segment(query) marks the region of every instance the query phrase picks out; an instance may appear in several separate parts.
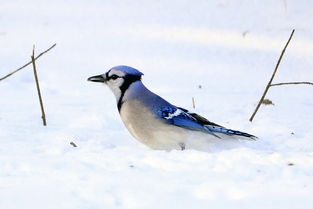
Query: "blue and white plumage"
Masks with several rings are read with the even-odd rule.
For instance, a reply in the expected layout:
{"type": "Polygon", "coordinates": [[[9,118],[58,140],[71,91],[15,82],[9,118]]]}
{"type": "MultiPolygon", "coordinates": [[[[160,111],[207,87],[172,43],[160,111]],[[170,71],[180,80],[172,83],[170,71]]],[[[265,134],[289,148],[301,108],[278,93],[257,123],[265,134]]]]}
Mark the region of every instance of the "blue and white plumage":
{"type": "Polygon", "coordinates": [[[192,113],[185,109],[173,105],[146,88],[141,81],[142,73],[136,69],[126,66],[116,66],[104,74],[88,78],[89,81],[102,82],[106,84],[112,91],[116,97],[118,109],[121,117],[125,125],[129,131],[137,140],[154,149],[162,149],[166,150],[192,148],[200,149],[213,141],[231,139],[235,138],[235,136],[247,139],[255,139],[256,137],[250,134],[225,128],[217,124],[211,122],[196,113],[192,113]]]}

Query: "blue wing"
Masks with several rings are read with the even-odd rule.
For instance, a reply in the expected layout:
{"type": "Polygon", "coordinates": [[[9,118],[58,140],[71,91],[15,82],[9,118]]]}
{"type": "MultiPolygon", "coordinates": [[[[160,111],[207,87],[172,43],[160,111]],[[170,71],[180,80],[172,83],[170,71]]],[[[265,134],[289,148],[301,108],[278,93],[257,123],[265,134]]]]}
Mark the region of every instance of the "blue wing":
{"type": "Polygon", "coordinates": [[[193,130],[202,131],[208,133],[217,137],[220,138],[219,136],[214,133],[220,133],[228,135],[235,135],[247,137],[253,139],[257,138],[256,137],[250,134],[225,128],[219,125],[209,121],[203,117],[195,113],[191,113],[187,110],[182,108],[180,108],[173,106],[167,106],[160,108],[157,112],[158,116],[165,120],[167,122],[166,123],[182,127],[193,130]]]}

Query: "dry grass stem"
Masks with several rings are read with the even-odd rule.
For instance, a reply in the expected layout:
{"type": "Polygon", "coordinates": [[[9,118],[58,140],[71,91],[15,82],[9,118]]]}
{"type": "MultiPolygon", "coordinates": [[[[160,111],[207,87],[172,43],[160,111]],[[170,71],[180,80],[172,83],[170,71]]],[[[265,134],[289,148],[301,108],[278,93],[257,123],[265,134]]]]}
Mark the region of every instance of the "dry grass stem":
{"type": "Polygon", "coordinates": [[[281,54],[276,65],[272,75],[268,83],[260,100],[259,101],[257,106],[255,110],[251,116],[249,120],[251,123],[261,105],[268,91],[272,84],[272,82],[275,76],[277,71],[282,58],[288,45],[292,38],[295,31],[294,29],[293,29],[291,34],[281,53],[281,54]]]}
{"type": "Polygon", "coordinates": [[[37,91],[39,99],[42,115],[43,125],[46,126],[47,124],[46,122],[46,118],[45,114],[44,107],[41,94],[39,83],[38,74],[37,76],[37,71],[36,67],[34,54],[35,46],[33,46],[32,56],[31,57],[33,68],[34,76],[35,78],[37,91]]]}
{"type": "MultiPolygon", "coordinates": [[[[32,61],[31,61],[27,63],[21,67],[14,71],[1,78],[0,77],[0,81],[1,81],[7,78],[23,69],[29,65],[32,64],[32,61]]],[[[34,59],[36,60],[49,51],[57,45],[55,44],[54,43],[51,47],[46,50],[42,52],[37,56],[34,59]]]]}

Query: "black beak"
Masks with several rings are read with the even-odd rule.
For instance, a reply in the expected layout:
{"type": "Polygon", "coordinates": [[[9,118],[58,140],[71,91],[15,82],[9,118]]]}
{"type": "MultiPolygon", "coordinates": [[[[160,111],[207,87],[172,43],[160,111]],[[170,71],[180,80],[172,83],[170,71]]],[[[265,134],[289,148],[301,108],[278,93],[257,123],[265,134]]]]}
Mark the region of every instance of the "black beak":
{"type": "Polygon", "coordinates": [[[106,82],[106,79],[101,75],[96,75],[98,76],[93,76],[88,78],[88,81],[97,82],[102,82],[102,83],[106,82]]]}

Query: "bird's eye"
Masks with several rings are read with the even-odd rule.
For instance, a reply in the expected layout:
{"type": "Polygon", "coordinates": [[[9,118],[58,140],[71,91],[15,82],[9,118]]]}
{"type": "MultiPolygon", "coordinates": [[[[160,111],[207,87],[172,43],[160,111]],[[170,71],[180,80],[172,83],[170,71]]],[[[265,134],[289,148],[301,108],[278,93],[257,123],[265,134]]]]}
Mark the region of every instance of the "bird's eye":
{"type": "Polygon", "coordinates": [[[111,79],[115,80],[119,77],[117,75],[113,75],[112,74],[111,79]]]}

